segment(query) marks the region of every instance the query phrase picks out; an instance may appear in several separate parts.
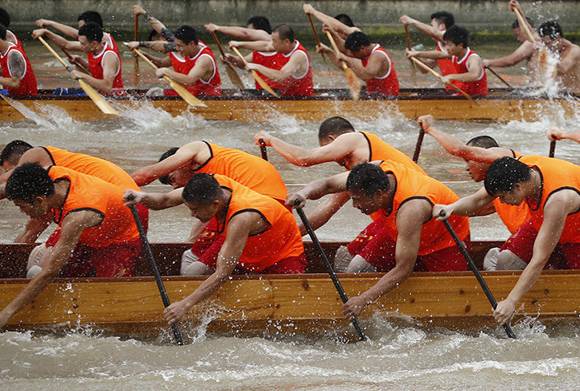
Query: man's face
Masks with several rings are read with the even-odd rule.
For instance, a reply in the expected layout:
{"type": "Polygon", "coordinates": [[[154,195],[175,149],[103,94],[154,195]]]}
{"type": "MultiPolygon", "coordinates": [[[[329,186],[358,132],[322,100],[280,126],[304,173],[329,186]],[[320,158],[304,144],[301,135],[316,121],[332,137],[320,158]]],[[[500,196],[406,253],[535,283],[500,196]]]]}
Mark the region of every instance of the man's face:
{"type": "Polygon", "coordinates": [[[479,182],[484,180],[487,172],[489,168],[490,164],[479,162],[474,161],[466,160],[467,168],[468,173],[475,182],[479,182]]]}
{"type": "Polygon", "coordinates": [[[281,39],[280,36],[278,32],[274,32],[272,35],[272,44],[276,52],[281,53],[285,53],[289,52],[292,48],[292,44],[294,44],[288,39],[281,39]]]}
{"type": "Polygon", "coordinates": [[[519,205],[525,200],[526,196],[520,184],[516,184],[511,191],[507,192],[502,192],[498,193],[498,197],[502,203],[513,205],[519,205]]]}
{"type": "Polygon", "coordinates": [[[89,41],[86,36],[79,35],[78,39],[81,45],[81,48],[83,52],[87,53],[96,51],[100,43],[96,41],[89,41]]]}
{"type": "Polygon", "coordinates": [[[464,49],[462,44],[458,45],[450,41],[445,41],[445,48],[447,52],[451,55],[458,57],[461,56],[462,52],[464,49]]]}
{"type": "Polygon", "coordinates": [[[172,172],[168,176],[168,180],[170,185],[175,189],[180,188],[185,186],[192,177],[193,175],[192,171],[187,167],[182,167],[172,172]]]}
{"type": "Polygon", "coordinates": [[[194,55],[197,49],[197,44],[193,41],[187,44],[181,40],[179,39],[175,39],[175,43],[176,49],[183,57],[189,57],[194,55]]]}
{"type": "Polygon", "coordinates": [[[192,217],[196,218],[202,222],[205,223],[209,222],[217,213],[219,209],[219,201],[215,200],[208,204],[192,203],[184,202],[189,209],[191,213],[192,217]]]}
{"type": "Polygon", "coordinates": [[[363,213],[367,215],[374,213],[382,207],[382,202],[384,193],[380,191],[371,196],[366,195],[361,192],[351,191],[349,193],[353,203],[353,207],[357,208],[363,213]]]}
{"type": "Polygon", "coordinates": [[[13,200],[14,204],[25,214],[32,218],[39,218],[44,216],[49,213],[50,209],[47,197],[36,197],[32,203],[27,202],[23,200],[13,200]]]}

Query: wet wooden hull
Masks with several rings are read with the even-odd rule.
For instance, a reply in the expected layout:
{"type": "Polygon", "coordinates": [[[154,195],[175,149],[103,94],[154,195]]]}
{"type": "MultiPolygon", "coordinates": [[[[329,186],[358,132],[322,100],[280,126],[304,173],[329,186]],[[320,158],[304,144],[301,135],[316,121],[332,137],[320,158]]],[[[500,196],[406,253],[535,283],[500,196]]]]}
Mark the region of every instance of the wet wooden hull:
{"type": "MultiPolygon", "coordinates": [[[[349,324],[341,317],[341,303],[329,277],[321,272],[294,276],[239,276],[226,283],[205,303],[195,308],[190,317],[194,325],[202,321],[209,321],[209,330],[229,334],[294,333],[318,334],[335,329],[349,331],[349,324]]],[[[74,328],[80,326],[89,326],[117,334],[154,334],[164,327],[161,316],[163,307],[154,281],[150,276],[121,279],[60,279],[50,284],[34,303],[12,319],[9,324],[10,329],[74,328]]],[[[444,325],[452,328],[467,329],[483,324],[493,324],[489,304],[472,274],[468,272],[454,273],[415,273],[398,288],[365,310],[361,316],[363,322],[376,312],[393,319],[412,318],[424,324],[444,325]]],[[[551,318],[562,317],[577,319],[580,315],[580,271],[562,271],[545,272],[523,301],[523,310],[518,314],[551,318]]],[[[375,284],[383,274],[342,274],[340,278],[348,295],[357,295],[375,284]]],[[[168,294],[172,301],[181,299],[198,287],[204,278],[165,277],[168,294]]],[[[505,297],[514,285],[519,273],[496,272],[484,274],[492,291],[498,299],[505,297]]],[[[166,255],[177,254],[189,246],[185,244],[158,245],[154,249],[161,268],[166,274],[174,274],[177,262],[166,255]]],[[[2,278],[0,282],[0,308],[5,307],[23,288],[28,280],[15,278],[2,278]]],[[[30,246],[13,246],[0,246],[0,259],[3,265],[21,264],[30,246]]],[[[476,243],[474,253],[479,262],[486,249],[497,243],[476,243]]],[[[333,255],[339,243],[326,244],[329,255],[333,255]]],[[[311,256],[314,270],[321,270],[315,258],[311,256]]],[[[312,248],[308,245],[307,254],[313,254],[312,248]]]]}
{"type": "MultiPolygon", "coordinates": [[[[578,103],[572,99],[525,98],[499,90],[493,92],[489,97],[478,99],[473,103],[461,97],[450,97],[436,90],[432,92],[425,90],[405,90],[398,99],[386,100],[363,99],[358,101],[352,101],[340,91],[330,90],[330,92],[319,91],[319,95],[308,99],[269,99],[247,94],[226,96],[212,99],[203,99],[208,108],[189,108],[185,102],[177,97],[144,98],[138,91],[130,92],[130,97],[110,99],[113,104],[122,113],[145,104],[144,100],[154,107],[168,112],[174,116],[179,115],[188,110],[208,120],[252,122],[262,122],[276,119],[282,114],[303,120],[320,121],[335,115],[372,120],[387,115],[402,115],[414,119],[421,115],[430,114],[439,119],[466,121],[476,120],[504,122],[514,120],[534,121],[543,116],[556,112],[568,117],[573,115],[578,109],[578,103]]],[[[61,97],[45,94],[33,99],[24,99],[16,101],[28,109],[42,112],[49,106],[57,107],[67,112],[73,119],[83,121],[93,121],[107,119],[106,115],[100,112],[87,97],[61,97]]],[[[24,120],[24,116],[5,102],[0,99],[0,122],[10,122],[24,120]]]]}

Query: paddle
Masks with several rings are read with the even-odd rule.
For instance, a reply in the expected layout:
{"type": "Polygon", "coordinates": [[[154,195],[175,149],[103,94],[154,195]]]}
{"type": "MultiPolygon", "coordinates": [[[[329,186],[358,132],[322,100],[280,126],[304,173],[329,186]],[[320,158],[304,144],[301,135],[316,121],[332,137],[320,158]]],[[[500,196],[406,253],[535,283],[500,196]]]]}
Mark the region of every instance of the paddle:
{"type": "MultiPolygon", "coordinates": [[[[81,87],[86,94],[95,104],[103,113],[113,115],[119,115],[119,113],[105,100],[103,96],[96,91],[93,87],[81,79],[77,79],[81,87]]],[[[73,70],[71,66],[66,64],[65,62],[44,39],[43,37],[39,36],[38,39],[65,68],[69,73],[73,70]]]]}
{"type": "MultiPolygon", "coordinates": [[[[411,39],[408,25],[405,24],[404,27],[406,48],[411,51],[411,39]]],[[[416,76],[416,67],[414,62],[410,59],[409,60],[410,64],[411,62],[412,71],[412,75],[414,79],[416,76]]]]}
{"type": "Polygon", "coordinates": [[[266,161],[268,161],[267,147],[266,146],[265,141],[261,138],[258,140],[261,154],[261,158],[266,161]]]}
{"type": "MultiPolygon", "coordinates": [[[[232,65],[232,64],[222,60],[226,68],[226,72],[230,80],[235,86],[241,90],[246,89],[241,79],[232,65]]],[[[224,58],[226,57],[225,52],[221,43],[220,39],[214,31],[209,31],[217,45],[222,57],[224,58]]]]}
{"type": "MultiPolygon", "coordinates": [[[[348,298],[336,274],[330,261],[326,255],[319,241],[306,216],[302,208],[296,206],[296,210],[315,247],[323,260],[328,273],[343,303],[348,302],[348,298]]],[[[357,316],[353,316],[351,319],[352,324],[361,341],[365,341],[367,338],[359,324],[357,316]]]]}
{"type": "MultiPolygon", "coordinates": [[[[452,237],[466,261],[468,266],[475,276],[492,307],[495,310],[497,306],[497,302],[490,290],[485,280],[478,269],[475,263],[469,254],[462,241],[460,240],[448,221],[446,219],[442,221],[446,228],[449,233],[452,237]]],[[[504,329],[509,338],[516,339],[516,335],[511,328],[507,323],[503,325],[504,329]]]]}
{"type": "Polygon", "coordinates": [[[412,160],[416,163],[418,162],[419,157],[421,150],[421,149],[425,134],[425,132],[422,126],[420,124],[420,129],[415,148],[412,160]]]}
{"type": "MultiPolygon", "coordinates": [[[[189,92],[185,87],[167,76],[163,76],[163,78],[178,95],[192,107],[207,107],[207,105],[189,92]]],[[[154,69],[158,69],[158,67],[138,49],[136,47],[133,51],[154,69]]],[[[126,45],[128,43],[123,43],[126,45]]]]}
{"type": "Polygon", "coordinates": [[[486,69],[488,70],[495,76],[505,85],[509,88],[513,89],[513,87],[502,77],[494,70],[491,67],[487,66],[486,69]]]}
{"type": "MultiPolygon", "coordinates": [[[[251,70],[251,72],[252,76],[257,83],[265,90],[269,93],[277,98],[279,98],[279,96],[264,80],[255,70],[251,70]]],[[[243,61],[244,65],[248,64],[246,60],[236,47],[232,47],[232,49],[241,60],[243,61]]]]}
{"type": "MultiPolygon", "coordinates": [[[[314,39],[317,46],[321,45],[321,41],[316,28],[312,19],[312,17],[310,14],[306,14],[307,17],[309,21],[309,23],[311,27],[314,39]]],[[[324,52],[321,51],[320,53],[324,61],[327,62],[326,55],[325,57],[324,52]]]]}
{"type": "Polygon", "coordinates": [[[556,144],[556,140],[552,140],[550,143],[549,152],[549,156],[550,158],[554,158],[555,154],[556,144]]]}
{"type": "MultiPolygon", "coordinates": [[[[518,9],[514,7],[513,11],[516,15],[520,28],[523,28],[526,36],[529,41],[533,44],[537,41],[536,40],[528,25],[526,20],[522,14],[518,9]]],[[[538,59],[538,64],[542,75],[544,74],[547,66],[547,62],[548,56],[547,50],[544,45],[539,52],[538,59]]]]}
{"type": "MultiPolygon", "coordinates": [[[[159,271],[151,248],[137,211],[135,205],[129,205],[129,206],[137,227],[141,241],[151,268],[154,274],[155,279],[163,304],[165,308],[171,304],[169,299],[159,271]]],[[[173,323],[171,326],[175,342],[179,345],[183,345],[183,339],[177,323],[173,323]]]]}
{"type": "MultiPolygon", "coordinates": [[[[441,80],[442,76],[438,73],[422,62],[416,58],[415,57],[411,57],[409,58],[422,68],[429,72],[436,77],[441,80]]],[[[453,84],[454,83],[446,82],[445,84],[450,86],[456,90],[460,93],[466,98],[472,102],[475,103],[475,102],[472,97],[460,88],[453,84]]]]}
{"type": "MultiPolygon", "coordinates": [[[[342,69],[343,69],[351,95],[353,100],[358,100],[360,96],[360,82],[358,78],[352,70],[347,65],[344,61],[340,61],[342,69]]],[[[332,46],[336,56],[338,56],[340,52],[332,35],[328,30],[326,34],[332,46]]]]}
{"type": "Polygon", "coordinates": [[[89,70],[81,63],[72,63],[73,57],[65,48],[61,48],[62,52],[66,55],[70,62],[81,69],[83,71],[88,74],[90,74],[89,70]]]}
{"type": "MultiPolygon", "coordinates": [[[[136,87],[139,83],[139,59],[138,55],[134,53],[134,84],[136,87]]],[[[134,30],[133,39],[134,41],[138,41],[139,23],[139,15],[135,14],[134,17],[134,30]]]]}

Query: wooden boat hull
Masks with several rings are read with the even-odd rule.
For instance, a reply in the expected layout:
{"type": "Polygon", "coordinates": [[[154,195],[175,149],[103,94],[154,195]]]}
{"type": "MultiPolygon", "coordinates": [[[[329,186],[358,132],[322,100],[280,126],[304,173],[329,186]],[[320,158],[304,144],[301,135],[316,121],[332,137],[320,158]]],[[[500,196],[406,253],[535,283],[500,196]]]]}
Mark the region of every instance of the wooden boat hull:
{"type": "MultiPolygon", "coordinates": [[[[233,334],[296,333],[318,334],[337,329],[349,330],[348,322],[341,316],[341,302],[327,274],[313,273],[293,276],[239,276],[226,283],[205,303],[196,307],[190,316],[192,323],[209,322],[209,330],[233,334]]],[[[162,305],[154,280],[149,276],[121,279],[59,279],[52,283],[33,303],[10,320],[9,329],[75,328],[81,326],[89,326],[116,334],[155,334],[165,327],[162,318],[162,305]]],[[[363,321],[378,312],[393,319],[412,318],[425,324],[442,325],[453,328],[467,329],[483,324],[493,324],[489,304],[472,274],[468,272],[454,273],[415,273],[398,288],[366,309],[361,316],[363,321]]],[[[577,319],[580,315],[580,271],[546,271],[524,299],[520,315],[577,319]]],[[[339,276],[347,293],[352,296],[359,294],[376,283],[383,274],[345,274],[339,276]]],[[[518,273],[496,272],[484,274],[489,286],[498,299],[505,298],[518,279],[518,273]]],[[[197,288],[204,278],[166,277],[166,288],[172,301],[181,299],[197,288]]],[[[167,274],[174,274],[177,265],[173,256],[189,246],[185,244],[159,245],[153,246],[161,269],[167,274]]],[[[4,308],[24,287],[28,280],[16,278],[0,279],[0,308],[4,308]]],[[[10,265],[21,264],[30,246],[0,245],[0,260],[10,271],[10,265]]],[[[476,243],[474,252],[479,262],[485,250],[496,243],[476,243]]],[[[324,245],[331,257],[340,243],[331,243],[324,245]]],[[[308,253],[312,255],[312,248],[308,245],[308,253]]]]}
{"type": "MultiPolygon", "coordinates": [[[[431,114],[436,118],[446,120],[471,121],[470,120],[507,122],[513,120],[534,121],[549,113],[560,112],[568,118],[578,111],[578,101],[571,99],[526,98],[498,91],[485,98],[478,99],[473,103],[461,97],[450,97],[440,93],[424,93],[424,90],[408,90],[397,99],[389,100],[380,100],[366,99],[355,101],[345,98],[342,94],[334,95],[324,92],[310,99],[269,99],[246,95],[234,95],[204,100],[208,108],[189,108],[185,102],[177,97],[162,97],[149,99],[151,106],[166,111],[175,116],[188,111],[209,120],[251,122],[262,122],[272,120],[282,114],[302,120],[321,121],[331,116],[337,115],[372,120],[387,115],[403,115],[413,120],[421,115],[431,114]]],[[[43,106],[54,106],[67,112],[73,119],[83,121],[94,121],[110,118],[95,108],[92,101],[84,97],[60,97],[46,94],[34,99],[24,99],[16,101],[30,110],[37,110],[43,106]]],[[[130,97],[109,99],[112,103],[122,113],[140,106],[145,98],[134,98],[139,96],[138,92],[130,93],[130,97]]],[[[13,122],[26,119],[23,115],[0,99],[0,122],[13,122]]]]}

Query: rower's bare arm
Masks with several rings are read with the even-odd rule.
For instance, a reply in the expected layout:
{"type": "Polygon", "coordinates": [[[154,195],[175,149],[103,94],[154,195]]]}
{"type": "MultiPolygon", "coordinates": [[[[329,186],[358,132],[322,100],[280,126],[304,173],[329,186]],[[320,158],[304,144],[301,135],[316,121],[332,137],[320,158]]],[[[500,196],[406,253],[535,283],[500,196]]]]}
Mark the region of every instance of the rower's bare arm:
{"type": "Polygon", "coordinates": [[[443,59],[448,59],[452,57],[452,56],[443,51],[432,50],[430,51],[419,51],[407,50],[406,53],[407,53],[407,57],[415,57],[419,59],[428,59],[432,60],[443,59]]]}
{"type": "Polygon", "coordinates": [[[275,50],[271,40],[262,40],[258,41],[229,41],[229,45],[234,47],[246,49],[255,51],[270,52],[274,52],[275,50]]]}
{"type": "Polygon", "coordinates": [[[370,304],[381,296],[389,292],[398,286],[402,282],[407,279],[412,272],[415,264],[420,244],[422,225],[431,218],[431,206],[426,200],[420,199],[417,199],[406,202],[400,209],[397,214],[397,235],[395,253],[395,267],[386,274],[372,287],[362,294],[365,303],[370,304]]]}
{"type": "Polygon", "coordinates": [[[167,53],[171,52],[175,50],[175,43],[171,42],[163,41],[140,41],[139,40],[138,47],[142,47],[146,48],[163,53],[167,53]]]}
{"type": "Polygon", "coordinates": [[[328,194],[340,193],[346,191],[346,182],[350,171],[311,182],[299,191],[289,196],[286,203],[289,206],[299,206],[303,207],[305,203],[305,200],[316,200],[328,194]]]}
{"type": "Polygon", "coordinates": [[[50,31],[42,29],[38,30],[34,30],[32,34],[33,38],[35,38],[39,36],[43,36],[47,38],[53,42],[58,46],[63,49],[71,51],[83,51],[80,42],[76,41],[70,41],[50,31]]]}
{"type": "Polygon", "coordinates": [[[313,16],[325,25],[329,26],[333,30],[342,36],[345,37],[352,33],[361,30],[356,27],[350,27],[344,24],[338,20],[315,9],[309,4],[304,4],[303,9],[305,13],[313,16]]]}
{"type": "Polygon", "coordinates": [[[205,81],[209,81],[214,73],[214,63],[209,56],[204,55],[199,58],[195,65],[188,74],[185,74],[177,72],[172,69],[166,69],[165,74],[167,76],[179,83],[187,86],[191,86],[200,80],[205,81]]]}
{"type": "Polygon", "coordinates": [[[60,238],[50,255],[47,263],[42,269],[27,285],[8,306],[3,309],[0,313],[0,328],[2,328],[11,317],[24,307],[33,301],[49,283],[52,279],[56,277],[69,258],[79,240],[84,229],[100,224],[102,220],[102,216],[94,211],[83,210],[83,211],[72,212],[65,217],[62,224],[60,238]]]}
{"type": "Polygon", "coordinates": [[[200,150],[205,144],[199,141],[197,141],[184,145],[178,149],[175,154],[157,163],[139,169],[133,173],[131,175],[137,185],[142,186],[146,185],[163,176],[168,175],[172,172],[182,167],[195,163],[197,155],[199,154],[200,150]]]}
{"type": "Polygon", "coordinates": [[[51,28],[73,39],[78,40],[78,29],[52,20],[44,19],[39,19],[36,21],[36,25],[41,28],[51,28]]]}
{"type": "Polygon", "coordinates": [[[17,78],[12,78],[0,77],[0,85],[6,87],[14,88],[18,88],[20,85],[20,80],[17,78]]]}
{"type": "Polygon", "coordinates": [[[580,68],[580,47],[574,45],[569,54],[564,57],[557,65],[557,69],[559,74],[565,74],[571,72],[575,68],[580,68]]]}
{"type": "Polygon", "coordinates": [[[359,134],[354,133],[350,134],[343,134],[327,145],[320,147],[311,149],[307,149],[290,144],[278,138],[274,137],[269,137],[269,144],[289,162],[295,165],[306,167],[328,162],[341,162],[351,154],[358,144],[358,138],[359,134]]]}
{"type": "Polygon", "coordinates": [[[547,133],[548,139],[552,141],[557,140],[564,140],[566,139],[574,141],[578,143],[580,143],[580,131],[572,132],[565,132],[557,128],[551,128],[547,133]]]}
{"type": "Polygon", "coordinates": [[[250,41],[267,41],[271,40],[271,35],[265,31],[260,29],[252,29],[243,27],[235,26],[224,26],[212,24],[205,24],[207,31],[220,32],[233,38],[237,40],[250,41]]]}
{"type": "Polygon", "coordinates": [[[15,238],[14,243],[24,243],[31,244],[35,243],[38,238],[43,231],[51,224],[51,220],[47,216],[47,218],[32,219],[32,218],[28,220],[25,226],[25,230],[21,233],[15,238]]]}
{"type": "Polygon", "coordinates": [[[529,60],[533,55],[535,50],[533,44],[528,41],[526,41],[518,47],[515,51],[510,54],[506,56],[494,59],[484,60],[484,65],[492,67],[510,67],[515,65],[525,60],[529,60]]]}
{"type": "MultiPolygon", "coordinates": [[[[346,192],[342,192],[340,193],[332,194],[325,197],[324,203],[321,205],[316,207],[312,212],[307,215],[308,219],[313,230],[316,230],[326,224],[332,217],[337,212],[349,201],[350,195],[346,192]]],[[[299,227],[302,236],[307,234],[306,230],[301,221],[299,227]]]]}
{"type": "Polygon", "coordinates": [[[471,56],[467,61],[467,67],[468,71],[464,73],[456,74],[449,74],[444,77],[449,80],[453,80],[463,82],[471,82],[475,81],[480,80],[483,71],[485,72],[482,59],[478,56],[471,56]]]}
{"type": "Polygon", "coordinates": [[[247,66],[248,69],[257,71],[272,80],[279,82],[284,82],[294,75],[307,73],[308,59],[302,52],[295,52],[292,56],[287,64],[286,64],[279,70],[269,68],[260,64],[250,63],[247,66]]]}
{"type": "Polygon", "coordinates": [[[348,64],[350,67],[359,78],[365,81],[370,80],[388,73],[389,69],[388,61],[384,55],[378,53],[374,53],[370,57],[366,67],[362,65],[362,63],[359,59],[349,58],[348,64]],[[388,70],[384,71],[384,66],[386,65],[387,69],[388,70]]]}
{"type": "Polygon", "coordinates": [[[468,196],[461,198],[453,203],[448,205],[440,205],[438,204],[433,207],[433,217],[440,219],[447,219],[453,214],[465,216],[476,216],[496,198],[488,194],[485,188],[481,188],[476,192],[468,196]]]}
{"type": "Polygon", "coordinates": [[[438,41],[443,41],[443,32],[434,30],[432,26],[410,17],[406,15],[400,16],[400,22],[405,25],[409,25],[415,27],[419,32],[432,38],[438,41]]]}
{"type": "Polygon", "coordinates": [[[182,300],[174,303],[165,309],[164,314],[164,318],[171,324],[182,318],[195,305],[207,298],[214,292],[226,281],[236,268],[244,248],[249,235],[254,230],[255,226],[261,218],[257,213],[241,213],[233,218],[228,224],[228,229],[227,236],[221,249],[218,255],[215,272],[202,282],[198,288],[191,294],[182,300]]]}
{"type": "Polygon", "coordinates": [[[522,298],[533,286],[539,278],[555,247],[559,241],[568,215],[577,211],[580,207],[580,196],[574,190],[561,190],[550,197],[544,208],[544,219],[542,225],[534,242],[532,259],[523,271],[516,284],[506,299],[499,303],[497,308],[494,312],[496,320],[500,323],[504,323],[510,319],[515,309],[515,306],[522,298]]]}
{"type": "Polygon", "coordinates": [[[177,206],[183,203],[182,194],[184,188],[179,188],[166,193],[148,193],[131,190],[127,190],[124,195],[125,204],[129,205],[133,205],[140,203],[152,210],[162,210],[177,206]]]}

